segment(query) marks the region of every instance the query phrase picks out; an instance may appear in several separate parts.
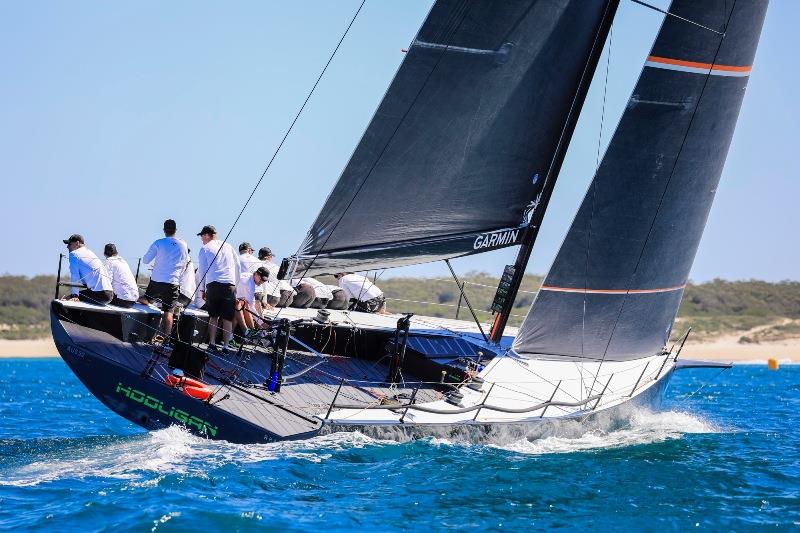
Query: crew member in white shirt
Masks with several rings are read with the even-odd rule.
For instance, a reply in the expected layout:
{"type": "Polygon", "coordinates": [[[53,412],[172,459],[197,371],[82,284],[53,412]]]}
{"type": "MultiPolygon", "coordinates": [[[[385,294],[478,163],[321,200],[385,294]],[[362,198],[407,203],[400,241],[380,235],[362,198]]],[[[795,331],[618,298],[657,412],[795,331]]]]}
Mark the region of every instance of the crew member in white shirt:
{"type": "Polygon", "coordinates": [[[296,292],[287,280],[278,280],[279,267],[273,261],[273,254],[270,248],[266,247],[262,247],[258,253],[258,259],[261,260],[269,272],[269,278],[264,287],[264,293],[266,297],[266,302],[269,307],[286,307],[292,304],[296,292]]]}
{"type": "MultiPolygon", "coordinates": [[[[244,289],[243,285],[248,282],[252,275],[259,267],[263,266],[263,262],[253,255],[253,249],[250,243],[244,242],[239,245],[239,255],[241,275],[237,288],[237,297],[241,302],[244,298],[244,289]]],[[[262,302],[264,298],[263,286],[256,286],[255,301],[255,308],[260,317],[262,310],[262,302]]]]}
{"type": "Polygon", "coordinates": [[[62,242],[67,245],[69,252],[69,265],[72,283],[76,285],[81,284],[87,287],[79,291],[77,287],[72,287],[70,293],[63,298],[66,300],[79,301],[100,305],[107,304],[112,300],[114,295],[110,276],[102,261],[90,250],[85,245],[84,238],[79,234],[73,234],[62,242]]]}
{"type": "Polygon", "coordinates": [[[257,310],[256,304],[258,303],[257,294],[269,277],[269,273],[265,267],[260,266],[251,275],[242,275],[243,281],[240,288],[241,300],[243,304],[243,308],[237,312],[243,315],[241,319],[245,328],[250,329],[257,327],[263,327],[265,323],[261,319],[257,325],[253,317],[261,317],[261,314],[257,310]]]}
{"type": "Polygon", "coordinates": [[[216,342],[219,317],[223,320],[223,349],[232,348],[233,323],[236,311],[236,285],[240,277],[240,261],[232,246],[217,239],[215,226],[206,225],[198,234],[203,242],[198,258],[198,286],[201,291],[206,302],[206,310],[209,315],[209,350],[217,351],[216,342]]]}
{"type": "Polygon", "coordinates": [[[332,299],[327,304],[327,309],[338,310],[346,310],[349,306],[349,300],[345,291],[338,286],[334,285],[325,285],[332,294],[332,299]]]}
{"type": "Polygon", "coordinates": [[[164,237],[153,242],[150,247],[142,258],[142,262],[146,264],[153,263],[150,281],[144,295],[139,301],[144,304],[159,301],[164,314],[161,322],[162,332],[165,338],[170,338],[173,322],[173,313],[180,293],[179,289],[180,279],[189,259],[188,246],[184,241],[175,237],[177,228],[174,220],[168,218],[163,225],[164,237]]]}
{"type": "MultiPolygon", "coordinates": [[[[181,273],[179,280],[179,292],[178,303],[185,308],[193,304],[198,293],[195,272],[195,268],[190,256],[188,257],[187,264],[181,273]]],[[[190,248],[187,252],[191,253],[190,248]]]]}
{"type": "Polygon", "coordinates": [[[382,314],[387,312],[386,307],[385,298],[381,290],[364,276],[352,273],[339,273],[334,276],[338,282],[339,287],[343,289],[350,301],[350,309],[357,311],[382,314]]]}
{"type": "Polygon", "coordinates": [[[107,243],[104,248],[104,255],[106,258],[104,264],[111,277],[111,280],[114,297],[109,304],[119,307],[128,308],[133,306],[137,301],[139,297],[139,292],[135,277],[128,263],[118,253],[116,246],[112,243],[107,243]]]}
{"type": "Polygon", "coordinates": [[[298,294],[295,297],[295,301],[292,307],[300,307],[322,309],[326,308],[327,304],[333,297],[331,290],[323,283],[313,278],[307,277],[300,279],[292,279],[291,282],[298,294]],[[311,287],[311,292],[307,291],[307,287],[311,287]],[[299,300],[303,306],[296,303],[299,300]]]}

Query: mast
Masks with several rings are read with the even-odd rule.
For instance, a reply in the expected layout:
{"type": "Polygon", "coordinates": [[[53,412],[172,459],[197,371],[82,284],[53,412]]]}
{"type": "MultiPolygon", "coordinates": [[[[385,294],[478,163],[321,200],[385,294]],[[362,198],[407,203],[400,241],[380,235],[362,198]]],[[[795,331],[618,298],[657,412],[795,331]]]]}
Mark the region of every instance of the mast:
{"type": "Polygon", "coordinates": [[[505,282],[509,285],[500,310],[496,316],[490,332],[490,341],[497,343],[501,339],[522,281],[545,213],[555,185],[595,71],[619,4],[619,0],[612,0],[608,4],[579,84],[569,113],[566,120],[540,195],[534,204],[530,222],[523,235],[520,248],[513,266],[513,273],[510,281],[502,280],[496,298],[496,302],[505,282]]]}

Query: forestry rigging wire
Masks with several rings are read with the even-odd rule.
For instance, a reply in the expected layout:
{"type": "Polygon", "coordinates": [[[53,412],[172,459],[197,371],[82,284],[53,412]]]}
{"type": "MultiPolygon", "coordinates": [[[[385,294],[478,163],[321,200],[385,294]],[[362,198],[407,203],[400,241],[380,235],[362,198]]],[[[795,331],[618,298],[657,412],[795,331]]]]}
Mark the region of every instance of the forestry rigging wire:
{"type": "MultiPolygon", "coordinates": [[[[248,197],[223,240],[223,245],[227,242],[236,225],[255,194],[275,159],[295,125],[333,59],[362,9],[365,4],[366,0],[362,0],[324,66],[302,104],[293,119],[248,197]]],[[[190,299],[193,300],[196,292],[206,278],[208,272],[222,249],[222,247],[220,247],[206,270],[202,275],[190,299]]]]}

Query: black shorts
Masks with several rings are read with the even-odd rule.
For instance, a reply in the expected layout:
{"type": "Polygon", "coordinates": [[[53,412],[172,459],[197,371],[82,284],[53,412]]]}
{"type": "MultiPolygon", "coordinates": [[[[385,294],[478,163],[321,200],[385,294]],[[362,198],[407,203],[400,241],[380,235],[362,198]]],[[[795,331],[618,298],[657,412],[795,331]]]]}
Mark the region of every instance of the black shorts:
{"type": "Polygon", "coordinates": [[[206,310],[211,318],[217,317],[221,317],[225,320],[232,321],[234,318],[237,299],[236,296],[236,287],[232,284],[225,284],[217,282],[209,282],[206,287],[206,293],[205,297],[206,305],[206,310]]]}
{"type": "Polygon", "coordinates": [[[123,300],[115,296],[114,297],[111,301],[110,304],[118,307],[127,308],[131,308],[136,302],[133,301],[123,300]]]}
{"type": "Polygon", "coordinates": [[[353,310],[368,313],[378,313],[385,307],[385,297],[381,296],[366,301],[362,301],[351,299],[351,304],[350,309],[353,310]]]}
{"type": "Polygon", "coordinates": [[[78,295],[80,301],[97,305],[103,305],[109,303],[113,299],[114,295],[112,291],[94,291],[87,288],[87,289],[80,290],[78,295]]]}
{"type": "Polygon", "coordinates": [[[158,300],[161,305],[161,309],[166,312],[173,311],[179,295],[179,286],[167,283],[150,280],[144,296],[149,302],[154,303],[158,300]]]}

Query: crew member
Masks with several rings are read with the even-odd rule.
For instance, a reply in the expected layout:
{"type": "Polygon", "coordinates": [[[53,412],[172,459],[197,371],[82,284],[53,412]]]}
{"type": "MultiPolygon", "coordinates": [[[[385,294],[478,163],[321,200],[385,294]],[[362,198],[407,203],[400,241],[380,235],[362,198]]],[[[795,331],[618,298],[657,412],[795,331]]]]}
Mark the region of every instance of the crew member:
{"type": "Polygon", "coordinates": [[[177,228],[175,220],[167,219],[163,225],[164,237],[153,242],[142,258],[142,262],[146,264],[152,263],[152,270],[149,283],[144,295],[139,301],[145,304],[158,301],[164,314],[160,325],[164,338],[170,338],[173,322],[173,314],[179,295],[180,278],[185,269],[189,259],[188,247],[186,243],[175,236],[177,228]]]}
{"type": "Polygon", "coordinates": [[[199,281],[198,285],[206,302],[206,310],[209,315],[209,350],[217,351],[216,341],[219,318],[223,320],[223,351],[232,348],[233,322],[236,310],[236,285],[240,277],[240,262],[232,246],[216,238],[217,234],[215,226],[207,225],[198,233],[203,243],[198,258],[198,273],[199,281]]]}
{"type": "MultiPolygon", "coordinates": [[[[263,266],[263,262],[253,255],[253,249],[249,242],[244,242],[239,245],[239,255],[241,276],[237,286],[237,298],[240,302],[244,300],[244,284],[248,282],[252,276],[252,273],[261,266],[263,266]]],[[[262,310],[262,302],[264,298],[263,286],[257,286],[255,297],[255,308],[260,317],[262,310]]]]}
{"type": "Polygon", "coordinates": [[[296,278],[291,280],[291,284],[296,292],[291,307],[300,308],[311,308],[324,309],[333,296],[328,288],[322,283],[315,279],[310,278],[296,278]]]}
{"type": "Polygon", "coordinates": [[[77,286],[72,287],[70,293],[63,298],[66,300],[79,301],[100,305],[107,304],[112,300],[114,295],[110,276],[102,261],[90,250],[85,245],[84,238],[79,234],[73,234],[62,242],[67,245],[69,252],[69,265],[72,284],[77,285],[81,284],[87,287],[79,291],[77,286]]]}
{"type": "Polygon", "coordinates": [[[382,291],[364,276],[352,273],[338,273],[334,276],[337,279],[339,287],[343,289],[349,298],[351,310],[372,313],[378,313],[382,314],[386,313],[386,302],[382,291]]]}
{"type": "Polygon", "coordinates": [[[111,277],[111,282],[114,296],[110,303],[118,307],[129,308],[135,304],[139,297],[139,290],[134,276],[128,263],[118,253],[116,246],[112,243],[107,243],[104,248],[104,255],[106,258],[104,264],[111,277]]]}
{"type": "MultiPolygon", "coordinates": [[[[186,308],[193,304],[196,298],[198,292],[195,274],[196,269],[191,259],[191,255],[189,255],[186,266],[182,271],[179,280],[179,289],[178,304],[185,308],[186,308]]],[[[191,249],[186,250],[191,254],[191,249]]]]}
{"type": "Polygon", "coordinates": [[[264,288],[264,292],[267,300],[267,304],[271,307],[287,307],[291,305],[296,294],[296,292],[287,280],[277,280],[279,268],[273,261],[273,254],[270,248],[266,247],[262,247],[258,253],[258,259],[261,260],[269,272],[269,278],[264,288]]]}
{"type": "Polygon", "coordinates": [[[349,306],[349,300],[345,291],[338,286],[334,285],[325,285],[332,294],[332,299],[327,304],[327,309],[338,310],[346,310],[349,306]]]}
{"type": "Polygon", "coordinates": [[[251,330],[256,327],[262,327],[264,324],[262,320],[257,324],[254,320],[254,316],[262,317],[256,306],[258,300],[256,295],[266,282],[269,276],[269,273],[265,266],[259,266],[251,275],[247,276],[241,285],[241,288],[236,290],[241,290],[241,300],[244,306],[240,312],[243,316],[242,320],[247,328],[251,330]]]}

